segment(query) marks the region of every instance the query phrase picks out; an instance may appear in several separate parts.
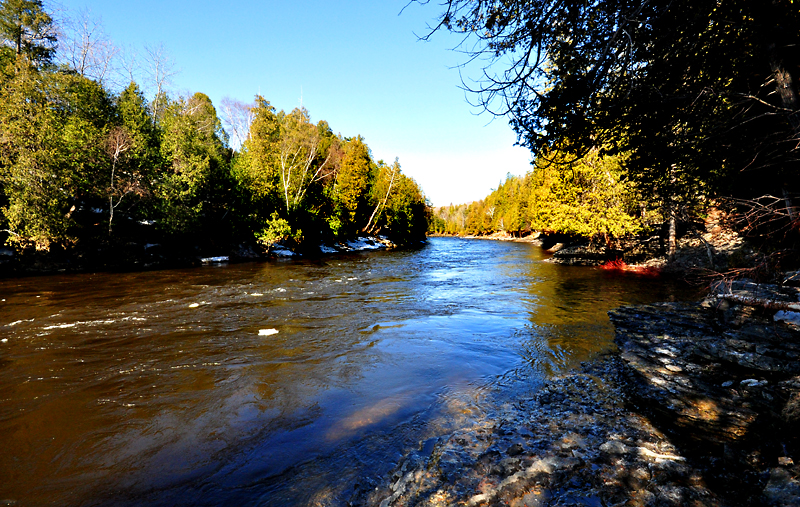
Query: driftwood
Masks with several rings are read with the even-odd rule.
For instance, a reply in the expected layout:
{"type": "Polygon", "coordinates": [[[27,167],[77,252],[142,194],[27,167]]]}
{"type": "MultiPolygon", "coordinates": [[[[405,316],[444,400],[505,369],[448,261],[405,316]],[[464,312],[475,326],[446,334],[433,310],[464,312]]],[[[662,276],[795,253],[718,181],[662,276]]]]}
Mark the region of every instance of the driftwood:
{"type": "Polygon", "coordinates": [[[745,296],[734,294],[716,294],[715,297],[721,299],[732,301],[744,305],[763,308],[769,310],[800,311],[800,302],[793,302],[779,301],[770,299],[760,298],[749,296],[745,296]]]}

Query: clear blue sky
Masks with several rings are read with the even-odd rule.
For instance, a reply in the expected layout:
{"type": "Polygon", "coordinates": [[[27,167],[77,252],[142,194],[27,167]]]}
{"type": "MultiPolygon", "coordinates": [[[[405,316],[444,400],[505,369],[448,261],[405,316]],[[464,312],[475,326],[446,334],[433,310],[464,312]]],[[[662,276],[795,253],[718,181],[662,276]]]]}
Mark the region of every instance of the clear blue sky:
{"type": "Polygon", "coordinates": [[[451,50],[459,40],[447,33],[437,33],[429,43],[417,40],[440,13],[435,1],[428,5],[411,4],[403,10],[407,0],[325,2],[321,0],[263,1],[145,0],[134,2],[99,0],[57,0],[69,13],[85,8],[102,21],[105,31],[117,45],[139,47],[163,43],[181,72],[173,79],[173,90],[206,93],[216,105],[225,96],[249,102],[259,92],[278,109],[291,110],[302,102],[315,121],[325,119],[337,133],[347,136],[363,135],[376,158],[391,162],[398,156],[404,173],[416,179],[434,205],[469,202],[485,197],[508,173],[523,174],[529,169],[530,152],[513,145],[516,138],[505,119],[482,114],[467,103],[456,66],[466,57],[451,50]]]}

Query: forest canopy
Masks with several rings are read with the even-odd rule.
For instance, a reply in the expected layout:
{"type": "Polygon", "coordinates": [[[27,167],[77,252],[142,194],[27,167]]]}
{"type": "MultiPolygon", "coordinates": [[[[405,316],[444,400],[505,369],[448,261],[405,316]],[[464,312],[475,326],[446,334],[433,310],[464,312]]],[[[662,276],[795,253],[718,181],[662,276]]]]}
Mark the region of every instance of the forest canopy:
{"type": "Polygon", "coordinates": [[[363,233],[384,234],[400,245],[424,239],[429,214],[427,201],[417,183],[402,173],[398,160],[391,164],[375,159],[362,136],[346,137],[335,133],[326,121],[312,122],[310,112],[303,107],[281,112],[259,95],[251,104],[225,98],[219,109],[205,93],[175,94],[168,89],[175,66],[162,46],[152,46],[137,54],[117,48],[89,17],[58,23],[44,10],[41,0],[1,0],[0,5],[0,227],[2,240],[19,250],[65,248],[84,242],[114,244],[159,238],[177,243],[225,247],[250,242],[268,247],[280,240],[308,249],[363,233]]]}
{"type": "Polygon", "coordinates": [[[520,143],[540,159],[556,152],[577,161],[597,150],[602,154],[625,155],[621,177],[636,187],[649,207],[658,206],[671,221],[717,194],[751,200],[766,193],[783,197],[790,216],[800,180],[800,104],[796,82],[800,69],[800,9],[794,0],[448,0],[441,3],[443,12],[428,37],[443,29],[461,34],[468,63],[483,64],[482,78],[464,83],[477,104],[496,115],[507,115],[520,143]]]}

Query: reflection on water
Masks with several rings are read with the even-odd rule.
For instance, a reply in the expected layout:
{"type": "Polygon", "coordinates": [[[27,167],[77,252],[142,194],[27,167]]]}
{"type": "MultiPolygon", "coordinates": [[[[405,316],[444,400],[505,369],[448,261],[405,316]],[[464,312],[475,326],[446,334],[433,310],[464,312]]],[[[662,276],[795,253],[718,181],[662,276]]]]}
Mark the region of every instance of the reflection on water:
{"type": "Polygon", "coordinates": [[[387,473],[403,452],[480,414],[483,395],[512,377],[536,384],[614,346],[606,310],[624,304],[688,297],[686,293],[662,281],[586,268],[563,267],[543,263],[541,250],[530,245],[440,238],[418,251],[341,255],[319,260],[267,263],[139,273],[58,276],[0,281],[0,500],[25,505],[212,505],[237,502],[246,505],[304,505],[316,499],[340,506],[355,487],[364,488],[387,473]]]}

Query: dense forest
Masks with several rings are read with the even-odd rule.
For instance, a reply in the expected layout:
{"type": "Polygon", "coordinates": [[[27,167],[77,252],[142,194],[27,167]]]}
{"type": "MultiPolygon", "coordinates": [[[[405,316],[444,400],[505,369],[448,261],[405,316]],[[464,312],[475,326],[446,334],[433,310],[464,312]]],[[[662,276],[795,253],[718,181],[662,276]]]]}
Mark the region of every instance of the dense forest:
{"type": "Polygon", "coordinates": [[[301,107],[286,113],[259,95],[251,105],[225,98],[219,111],[204,93],[182,95],[169,93],[167,85],[175,67],[162,46],[147,47],[138,54],[116,48],[98,23],[85,14],[58,22],[43,8],[41,0],[2,0],[0,8],[0,241],[17,251],[66,251],[88,245],[104,248],[143,243],[168,242],[173,245],[222,250],[245,243],[268,248],[279,240],[301,250],[363,234],[384,234],[399,245],[424,239],[429,217],[428,203],[416,182],[402,173],[398,162],[376,161],[362,136],[345,137],[335,133],[326,121],[312,122],[309,112],[301,107]]]}
{"type": "Polygon", "coordinates": [[[590,238],[601,235],[606,239],[635,234],[660,222],[663,218],[657,209],[648,209],[643,198],[629,181],[624,180],[623,156],[602,156],[595,149],[585,157],[570,163],[541,156],[526,176],[510,176],[484,199],[473,203],[435,208],[430,231],[439,234],[481,235],[502,231],[517,235],[538,231],[590,238]]]}
{"type": "Polygon", "coordinates": [[[539,229],[582,235],[618,235],[661,224],[668,230],[670,254],[675,250],[675,232],[681,223],[701,218],[710,202],[724,199],[742,219],[743,226],[776,239],[796,241],[799,224],[795,204],[800,186],[800,100],[797,83],[800,67],[800,8],[795,0],[606,0],[567,2],[559,0],[445,0],[441,16],[427,37],[435,37],[438,30],[461,34],[468,60],[485,64],[480,79],[463,83],[477,103],[490,113],[508,117],[521,145],[530,148],[536,159],[534,170],[524,177],[511,177],[482,202],[439,209],[431,229],[439,232],[478,234],[496,230],[519,231],[539,229]]]}

